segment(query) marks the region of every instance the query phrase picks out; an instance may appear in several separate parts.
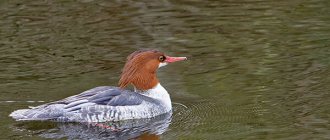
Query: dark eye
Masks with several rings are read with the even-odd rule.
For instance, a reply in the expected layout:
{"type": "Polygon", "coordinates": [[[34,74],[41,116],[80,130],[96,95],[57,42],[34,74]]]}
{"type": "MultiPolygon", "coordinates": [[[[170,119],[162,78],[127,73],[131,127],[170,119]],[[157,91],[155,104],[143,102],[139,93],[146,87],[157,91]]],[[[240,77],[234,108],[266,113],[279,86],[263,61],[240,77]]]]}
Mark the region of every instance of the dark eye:
{"type": "Polygon", "coordinates": [[[166,59],[166,57],[162,55],[162,56],[159,57],[159,61],[162,62],[166,59]]]}

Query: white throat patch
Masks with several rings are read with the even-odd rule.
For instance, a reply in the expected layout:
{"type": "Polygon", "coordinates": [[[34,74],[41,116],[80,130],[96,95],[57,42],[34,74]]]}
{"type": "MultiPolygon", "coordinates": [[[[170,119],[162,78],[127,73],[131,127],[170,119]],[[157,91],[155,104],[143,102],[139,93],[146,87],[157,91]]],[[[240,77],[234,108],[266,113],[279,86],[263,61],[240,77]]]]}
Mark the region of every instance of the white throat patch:
{"type": "Polygon", "coordinates": [[[167,65],[169,63],[163,62],[160,63],[158,68],[162,67],[167,65]]]}

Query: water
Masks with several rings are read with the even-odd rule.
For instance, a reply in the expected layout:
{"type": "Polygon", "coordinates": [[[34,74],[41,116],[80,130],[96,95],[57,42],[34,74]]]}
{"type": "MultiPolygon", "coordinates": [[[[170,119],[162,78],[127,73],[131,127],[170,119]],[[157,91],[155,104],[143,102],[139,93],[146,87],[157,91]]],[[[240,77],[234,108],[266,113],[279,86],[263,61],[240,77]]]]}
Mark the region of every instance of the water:
{"type": "Polygon", "coordinates": [[[199,139],[330,139],[330,93],[330,73],[329,69],[330,61],[330,1],[324,0],[298,0],[286,1],[264,0],[240,0],[202,1],[190,0],[170,1],[166,0],[152,1],[131,1],[81,0],[71,1],[67,0],[51,1],[32,0],[28,1],[9,0],[0,2],[0,124],[0,138],[7,139],[83,138],[112,138],[116,136],[124,138],[199,139]],[[65,124],[46,122],[16,122],[8,117],[9,113],[17,109],[33,106],[67,97],[97,86],[106,85],[116,85],[127,54],[141,48],[159,49],[172,56],[187,56],[189,61],[169,65],[159,70],[158,75],[161,82],[171,95],[174,108],[172,118],[164,122],[156,120],[141,128],[115,131],[96,126],[91,126],[84,124],[65,124]],[[73,136],[78,133],[87,135],[73,136]],[[150,129],[157,129],[156,133],[150,129]]]}

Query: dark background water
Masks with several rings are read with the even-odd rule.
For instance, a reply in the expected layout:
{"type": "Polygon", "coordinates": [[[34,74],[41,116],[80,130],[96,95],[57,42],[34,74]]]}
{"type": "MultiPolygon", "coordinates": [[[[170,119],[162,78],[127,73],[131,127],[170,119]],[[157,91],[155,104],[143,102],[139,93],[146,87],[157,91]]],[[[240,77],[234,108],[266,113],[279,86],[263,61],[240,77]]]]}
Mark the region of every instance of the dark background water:
{"type": "MultiPolygon", "coordinates": [[[[101,0],[60,0],[56,1],[40,0],[2,0],[0,6],[0,138],[9,139],[44,139],[47,134],[60,127],[55,123],[33,122],[20,129],[21,124],[8,117],[9,113],[17,109],[33,106],[67,97],[97,86],[106,85],[116,85],[127,54],[141,48],[158,49],[174,56],[187,56],[189,61],[170,65],[159,70],[158,75],[162,85],[170,92],[174,106],[174,112],[171,123],[165,132],[157,136],[163,139],[330,139],[330,35],[330,0],[233,0],[206,1],[190,0],[161,0],[153,1],[117,0],[113,1],[101,0]]],[[[69,138],[64,134],[56,138],[69,138]]]]}

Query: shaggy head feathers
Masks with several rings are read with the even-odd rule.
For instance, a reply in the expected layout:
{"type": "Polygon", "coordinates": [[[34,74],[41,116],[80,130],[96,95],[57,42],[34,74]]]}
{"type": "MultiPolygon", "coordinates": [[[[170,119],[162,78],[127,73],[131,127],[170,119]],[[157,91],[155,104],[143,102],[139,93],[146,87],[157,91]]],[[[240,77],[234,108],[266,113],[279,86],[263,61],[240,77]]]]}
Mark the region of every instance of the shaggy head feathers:
{"type": "Polygon", "coordinates": [[[134,52],[127,57],[127,60],[125,65],[122,71],[121,77],[119,81],[119,87],[124,89],[127,85],[132,84],[138,89],[141,90],[145,90],[150,89],[156,86],[159,82],[156,76],[156,72],[158,68],[160,63],[159,58],[160,56],[164,56],[164,53],[161,52],[156,50],[140,50],[134,52]]]}

